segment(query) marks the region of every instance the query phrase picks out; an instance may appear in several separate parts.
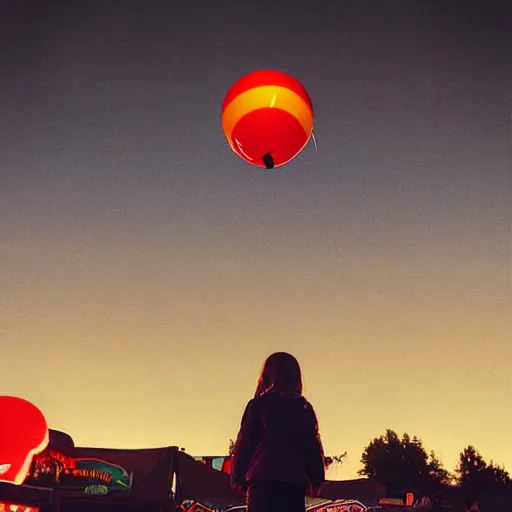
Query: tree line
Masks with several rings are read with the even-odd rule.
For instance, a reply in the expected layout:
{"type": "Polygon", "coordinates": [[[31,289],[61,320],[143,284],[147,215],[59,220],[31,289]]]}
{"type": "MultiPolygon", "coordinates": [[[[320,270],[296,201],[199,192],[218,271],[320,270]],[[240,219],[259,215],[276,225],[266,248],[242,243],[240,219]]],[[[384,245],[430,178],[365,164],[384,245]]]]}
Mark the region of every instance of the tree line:
{"type": "Polygon", "coordinates": [[[390,487],[404,486],[402,487],[433,488],[443,485],[456,485],[476,493],[498,493],[512,488],[510,475],[503,466],[497,465],[491,460],[488,464],[474,446],[469,445],[460,452],[458,461],[455,469],[452,473],[446,469],[434,451],[427,452],[421,440],[415,436],[411,438],[406,432],[400,437],[395,431],[388,429],[385,434],[373,439],[365,448],[361,458],[362,467],[359,474],[382,483],[390,487]]]}
{"type": "MultiPolygon", "coordinates": [[[[434,489],[444,485],[456,485],[474,493],[497,493],[507,490],[512,490],[512,481],[509,474],[503,466],[496,464],[491,460],[488,464],[474,446],[469,445],[460,452],[456,467],[453,472],[447,470],[434,451],[427,452],[421,440],[415,436],[411,437],[406,432],[401,437],[394,431],[389,429],[382,435],[375,438],[365,447],[361,457],[362,468],[358,474],[383,484],[390,488],[403,488],[434,489]]],[[[326,469],[333,464],[342,464],[347,455],[347,451],[339,455],[330,455],[325,457],[325,463],[326,469]]],[[[230,439],[229,450],[229,456],[233,454],[234,442],[230,439]]]]}

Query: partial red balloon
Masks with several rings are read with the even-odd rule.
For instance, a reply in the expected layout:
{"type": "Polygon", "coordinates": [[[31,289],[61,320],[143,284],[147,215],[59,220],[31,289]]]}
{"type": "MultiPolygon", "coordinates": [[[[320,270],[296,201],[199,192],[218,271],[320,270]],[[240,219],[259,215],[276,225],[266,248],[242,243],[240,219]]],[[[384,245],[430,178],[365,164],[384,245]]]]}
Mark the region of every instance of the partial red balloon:
{"type": "Polygon", "coordinates": [[[229,89],[222,106],[222,124],[225,136],[232,150],[250,164],[270,169],[281,166],[289,162],[299,154],[308,142],[312,134],[314,119],[314,112],[312,103],[308,93],[302,84],[293,77],[283,72],[271,70],[263,70],[250,73],[241,78],[229,89]]]}
{"type": "Polygon", "coordinates": [[[49,441],[49,431],[45,417],[38,408],[26,400],[10,396],[0,396],[0,480],[16,484],[22,484],[29,472],[33,457],[44,450],[47,446],[49,441]]]}

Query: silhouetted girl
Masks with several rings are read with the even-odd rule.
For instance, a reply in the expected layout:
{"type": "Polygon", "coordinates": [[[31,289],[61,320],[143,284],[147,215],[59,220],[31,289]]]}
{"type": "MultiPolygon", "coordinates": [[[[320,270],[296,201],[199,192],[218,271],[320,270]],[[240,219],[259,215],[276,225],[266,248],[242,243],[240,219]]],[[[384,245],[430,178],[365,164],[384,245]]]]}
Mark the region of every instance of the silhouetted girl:
{"type": "Polygon", "coordinates": [[[317,496],[321,486],[325,480],[324,455],[316,417],[313,407],[302,395],[302,378],[299,363],[291,354],[279,352],[268,357],[263,366],[254,398],[249,401],[244,412],[239,433],[235,445],[231,468],[231,483],[234,488],[245,494],[249,512],[305,512],[305,495],[317,496]]]}

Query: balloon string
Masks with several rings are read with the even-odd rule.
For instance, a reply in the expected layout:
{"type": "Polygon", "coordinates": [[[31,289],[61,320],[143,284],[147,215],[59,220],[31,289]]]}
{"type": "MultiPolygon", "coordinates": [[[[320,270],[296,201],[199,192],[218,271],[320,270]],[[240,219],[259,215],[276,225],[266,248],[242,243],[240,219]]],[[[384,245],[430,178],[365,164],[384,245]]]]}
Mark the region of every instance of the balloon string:
{"type": "Polygon", "coordinates": [[[316,138],[315,133],[313,128],[312,133],[312,137],[313,143],[318,157],[318,150],[316,138]]]}

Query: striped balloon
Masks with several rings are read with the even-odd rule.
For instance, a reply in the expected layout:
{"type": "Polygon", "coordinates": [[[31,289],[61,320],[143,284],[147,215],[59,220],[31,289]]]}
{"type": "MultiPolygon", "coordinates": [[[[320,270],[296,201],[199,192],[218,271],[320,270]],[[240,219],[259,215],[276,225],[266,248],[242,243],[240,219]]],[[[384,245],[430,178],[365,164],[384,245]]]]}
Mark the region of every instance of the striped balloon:
{"type": "Polygon", "coordinates": [[[228,92],[222,105],[222,125],[227,140],[233,151],[250,164],[269,168],[281,166],[292,160],[304,148],[312,134],[314,113],[311,100],[305,88],[294,78],[282,72],[270,70],[263,70],[247,74],[235,83],[228,92]]]}

